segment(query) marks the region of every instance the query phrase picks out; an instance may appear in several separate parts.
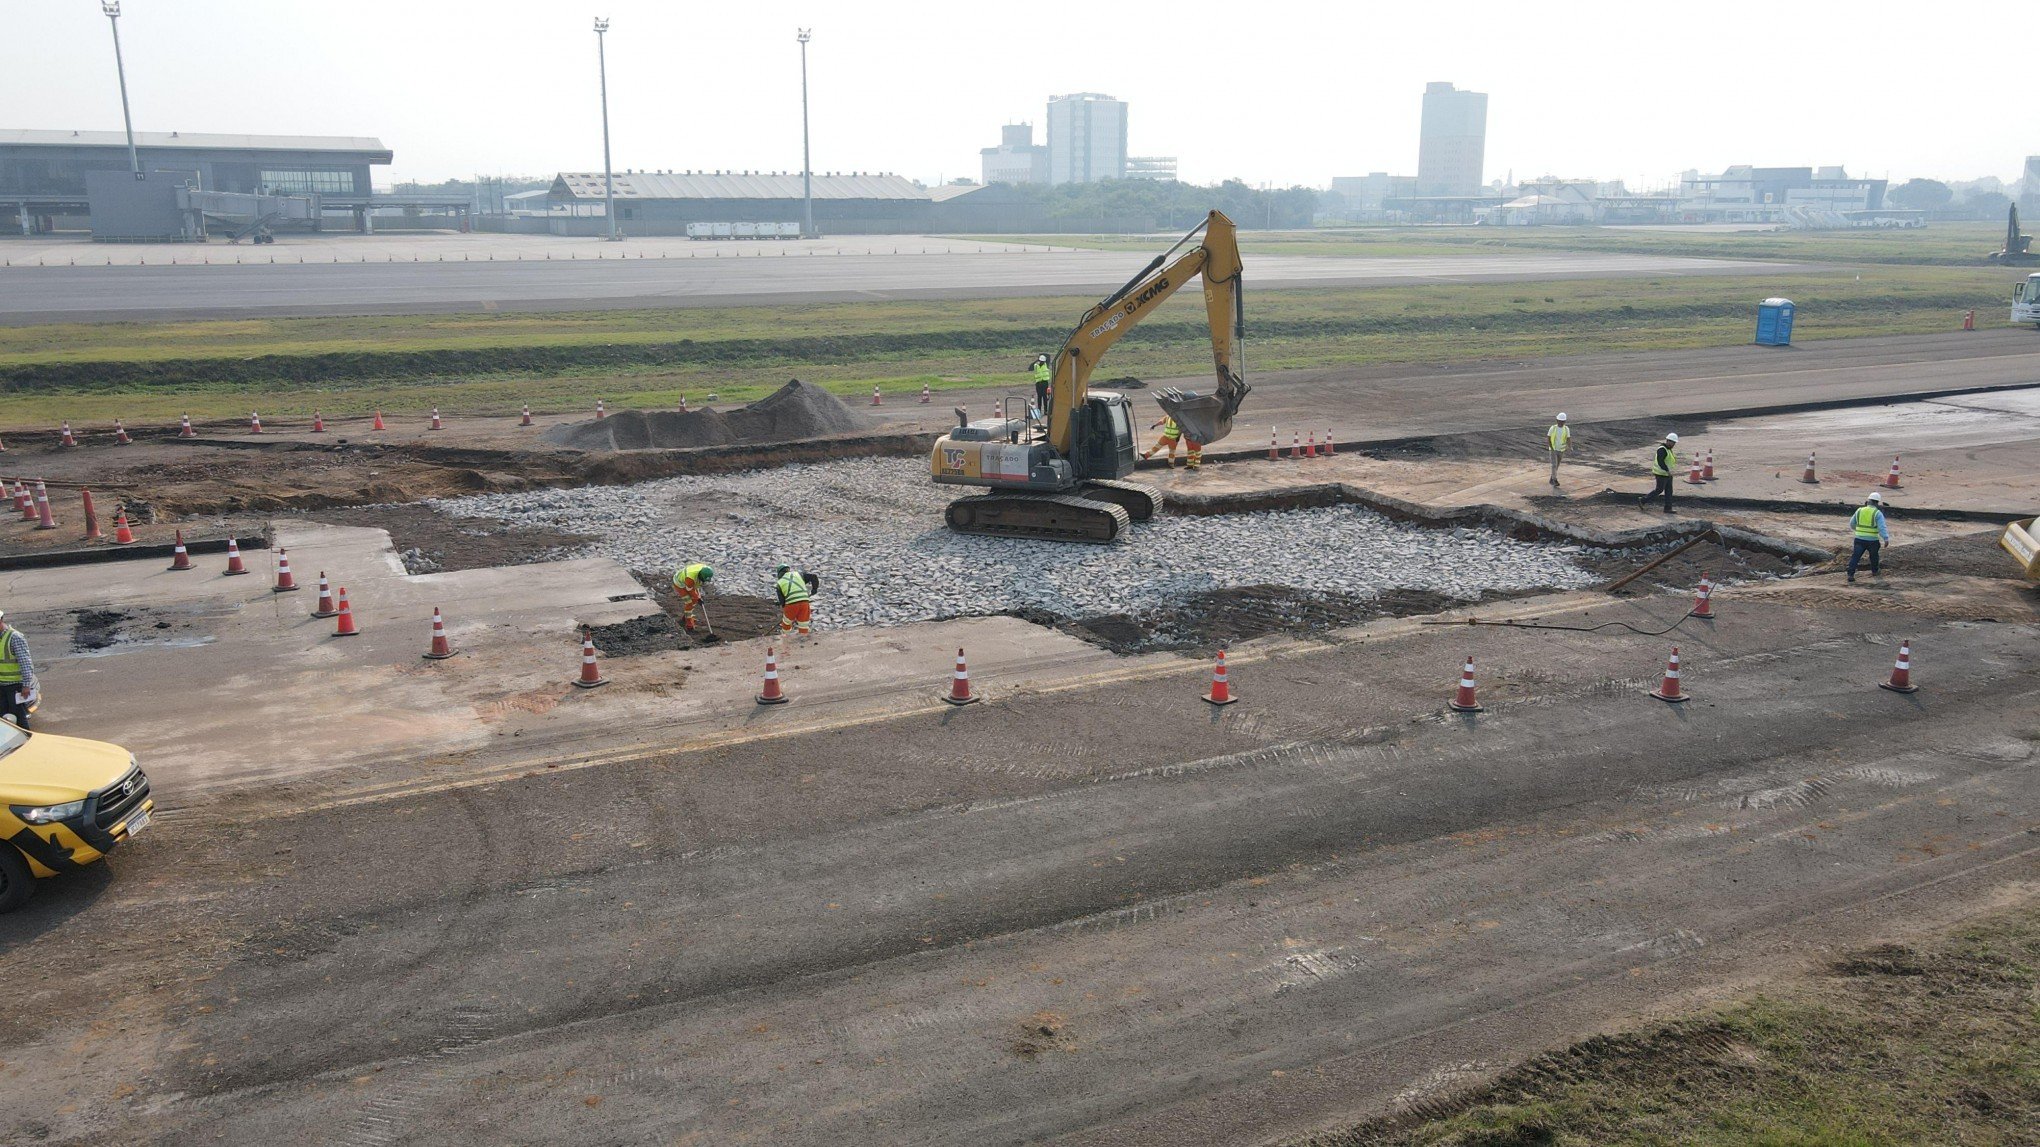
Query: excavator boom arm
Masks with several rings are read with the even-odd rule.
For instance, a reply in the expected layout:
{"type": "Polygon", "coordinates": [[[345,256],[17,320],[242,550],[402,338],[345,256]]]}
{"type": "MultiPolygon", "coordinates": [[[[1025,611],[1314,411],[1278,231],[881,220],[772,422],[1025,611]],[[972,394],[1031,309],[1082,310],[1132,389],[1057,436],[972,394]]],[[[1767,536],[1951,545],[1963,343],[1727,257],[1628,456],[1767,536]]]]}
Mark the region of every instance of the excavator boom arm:
{"type": "Polygon", "coordinates": [[[1057,355],[1054,373],[1056,390],[1050,420],[1050,443],[1066,456],[1073,446],[1073,415],[1085,404],[1091,375],[1106,352],[1192,278],[1202,276],[1218,384],[1216,396],[1207,397],[1166,390],[1157,395],[1165,410],[1183,426],[1186,433],[1201,444],[1216,441],[1230,432],[1232,417],[1248,389],[1243,377],[1241,265],[1234,223],[1215,210],[1177,246],[1202,232],[1202,243],[1167,265],[1168,252],[1159,257],[1118,291],[1086,312],[1057,355]]]}

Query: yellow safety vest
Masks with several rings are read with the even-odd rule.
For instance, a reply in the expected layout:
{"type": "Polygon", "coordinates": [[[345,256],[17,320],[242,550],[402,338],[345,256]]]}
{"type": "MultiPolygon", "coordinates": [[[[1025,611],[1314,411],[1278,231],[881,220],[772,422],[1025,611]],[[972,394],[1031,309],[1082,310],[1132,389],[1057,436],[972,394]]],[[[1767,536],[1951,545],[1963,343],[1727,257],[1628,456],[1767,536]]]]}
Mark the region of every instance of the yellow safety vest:
{"type": "Polygon", "coordinates": [[[1659,446],[1654,453],[1651,471],[1655,476],[1668,476],[1677,472],[1676,449],[1669,446],[1659,446]]]}
{"type": "Polygon", "coordinates": [[[10,629],[0,633],[0,684],[10,685],[19,684],[23,681],[21,665],[14,653],[14,631],[10,629]]]}
{"type": "Polygon", "coordinates": [[[799,570],[791,570],[777,581],[777,589],[783,604],[792,604],[809,600],[810,596],[805,579],[799,570]]]}
{"type": "Polygon", "coordinates": [[[1052,380],[1052,372],[1050,367],[1047,363],[1036,362],[1032,368],[1032,376],[1034,381],[1041,383],[1046,383],[1052,380]]]}
{"type": "Polygon", "coordinates": [[[1168,439],[1179,438],[1180,430],[1173,418],[1165,417],[1161,427],[1161,437],[1168,439]]]}
{"type": "Polygon", "coordinates": [[[698,587],[702,584],[702,573],[711,568],[704,563],[692,563],[682,567],[675,575],[674,582],[676,588],[690,585],[698,587]]]}
{"type": "Polygon", "coordinates": [[[1855,537],[1868,540],[1879,540],[1881,536],[1876,523],[1878,508],[1868,505],[1859,508],[1853,515],[1853,527],[1855,537]]]}
{"type": "Polygon", "coordinates": [[[1564,452],[1569,446],[1571,431],[1569,425],[1559,424],[1553,424],[1548,430],[1547,435],[1550,449],[1555,452],[1564,452]]]}

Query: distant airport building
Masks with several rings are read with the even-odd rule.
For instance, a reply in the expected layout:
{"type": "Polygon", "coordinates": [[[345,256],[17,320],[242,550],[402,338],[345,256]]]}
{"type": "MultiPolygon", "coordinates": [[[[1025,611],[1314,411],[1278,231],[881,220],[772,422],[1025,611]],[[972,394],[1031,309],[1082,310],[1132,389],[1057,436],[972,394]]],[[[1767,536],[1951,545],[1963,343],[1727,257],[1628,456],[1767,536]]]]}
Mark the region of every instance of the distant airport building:
{"type": "Polygon", "coordinates": [[[1075,93],[1051,98],[1047,106],[1049,165],[1049,180],[1052,184],[1085,183],[1125,178],[1127,174],[1127,103],[1099,93],[1075,93]]]}
{"type": "Polygon", "coordinates": [[[1174,181],[1178,180],[1178,159],[1173,156],[1128,156],[1127,161],[1126,178],[1174,181]]]}
{"type": "Polygon", "coordinates": [[[1029,123],[1003,125],[1001,132],[1001,142],[998,146],[981,149],[981,182],[985,184],[1004,183],[1048,183],[1050,176],[1048,147],[1033,143],[1033,126],[1029,123]]]}
{"type": "Polygon", "coordinates": [[[1788,223],[1809,213],[1862,216],[1883,212],[1887,180],[1850,178],[1842,167],[1760,167],[1734,164],[1716,175],[1689,171],[1682,176],[1677,210],[1680,221],[1702,223],[1788,223]]]}
{"type": "Polygon", "coordinates": [[[135,141],[143,179],[133,179],[125,132],[0,129],[0,220],[27,234],[91,228],[99,238],[167,239],[201,238],[188,232],[194,220],[217,214],[210,207],[256,210],[256,200],[285,199],[310,210],[310,217],[293,221],[316,229],[335,214],[356,227],[367,227],[372,195],[372,168],[392,163],[392,151],[370,137],[280,136],[137,131],[135,141]],[[101,186],[100,220],[94,220],[92,185],[101,186]],[[164,234],[125,233],[154,225],[170,229],[164,234]],[[120,211],[121,219],[105,218],[108,211],[120,211]]]}
{"type": "Polygon", "coordinates": [[[1374,172],[1364,176],[1333,177],[1329,191],[1337,202],[1332,205],[1348,218],[1370,219],[1384,214],[1386,201],[1392,198],[1407,198],[1416,194],[1416,176],[1394,176],[1384,172],[1374,172]]]}
{"type": "MultiPolygon", "coordinates": [[[[799,222],[804,219],[803,176],[798,172],[724,171],[718,172],[627,171],[613,173],[618,227],[627,235],[684,235],[689,223],[730,223],[799,222]]],[[[931,199],[928,190],[896,173],[830,172],[812,175],[815,227],[824,234],[869,233],[912,233],[927,230],[931,219],[931,199]]],[[[587,235],[606,233],[604,172],[559,173],[546,199],[547,211],[542,229],[512,215],[511,230],[546,230],[556,234],[587,235]]]]}
{"type": "Polygon", "coordinates": [[[1429,82],[1423,97],[1416,197],[1456,197],[1481,196],[1487,189],[1482,185],[1487,94],[1458,90],[1449,82],[1429,82]]]}

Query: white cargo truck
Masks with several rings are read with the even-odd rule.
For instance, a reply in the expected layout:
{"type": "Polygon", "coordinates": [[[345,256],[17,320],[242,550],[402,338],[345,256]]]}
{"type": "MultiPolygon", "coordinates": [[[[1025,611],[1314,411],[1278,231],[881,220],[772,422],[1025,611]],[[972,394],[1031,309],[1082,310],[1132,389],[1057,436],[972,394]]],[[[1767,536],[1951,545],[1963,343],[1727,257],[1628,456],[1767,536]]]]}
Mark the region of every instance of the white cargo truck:
{"type": "Polygon", "coordinates": [[[2010,318],[2013,324],[2033,323],[2040,330],[2040,273],[2034,273],[2015,288],[2010,318]]]}

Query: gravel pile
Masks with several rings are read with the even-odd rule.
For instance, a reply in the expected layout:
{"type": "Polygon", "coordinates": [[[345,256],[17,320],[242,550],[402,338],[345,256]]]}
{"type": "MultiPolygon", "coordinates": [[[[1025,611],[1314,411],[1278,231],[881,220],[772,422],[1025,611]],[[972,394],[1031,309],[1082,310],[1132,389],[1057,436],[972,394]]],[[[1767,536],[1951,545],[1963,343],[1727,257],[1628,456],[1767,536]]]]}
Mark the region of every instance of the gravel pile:
{"type": "Polygon", "coordinates": [[[1489,592],[1591,585],[1598,580],[1579,565],[1582,547],[1519,542],[1485,530],[1406,527],[1354,506],[1217,517],[1163,517],[1135,526],[1124,540],[1109,547],[954,535],[942,523],[942,508],[967,489],[936,487],[919,460],[856,459],[726,475],[677,477],[637,485],[476,495],[431,503],[445,513],[515,527],[543,526],[595,538],[584,552],[609,557],[637,570],[669,570],[682,561],[703,560],[717,567],[722,592],[767,593],[772,565],[787,561],[821,577],[820,613],[833,625],[888,625],[961,615],[1041,609],[1065,617],[1159,614],[1164,603],[1218,588],[1285,585],[1317,594],[1369,599],[1397,590],[1427,591],[1458,599],[1479,599],[1489,592]]]}
{"type": "Polygon", "coordinates": [[[690,448],[741,443],[783,442],[865,429],[866,419],[822,388],[796,379],[749,406],[726,412],[711,409],[687,412],[620,410],[607,417],[551,427],[542,435],[547,442],[587,451],[690,448]]]}

